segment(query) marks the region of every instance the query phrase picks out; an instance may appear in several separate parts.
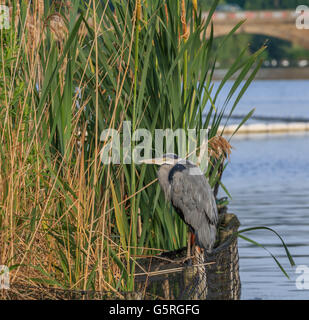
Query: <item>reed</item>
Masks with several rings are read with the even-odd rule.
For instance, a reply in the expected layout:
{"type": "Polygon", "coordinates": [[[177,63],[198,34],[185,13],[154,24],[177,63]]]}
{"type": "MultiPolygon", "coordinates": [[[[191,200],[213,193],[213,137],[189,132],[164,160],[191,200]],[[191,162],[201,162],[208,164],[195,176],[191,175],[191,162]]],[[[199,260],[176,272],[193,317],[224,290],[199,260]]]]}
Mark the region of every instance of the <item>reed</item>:
{"type": "MultiPolygon", "coordinates": [[[[11,3],[14,18],[11,30],[1,30],[0,89],[0,248],[0,263],[10,266],[12,283],[31,285],[43,284],[60,288],[85,290],[92,289],[109,291],[121,297],[120,291],[134,290],[134,270],[137,255],[156,253],[160,250],[173,250],[186,245],[186,227],[175,214],[170,214],[156,180],[155,168],[124,163],[103,165],[100,160],[100,152],[108,143],[100,141],[101,131],[121,132],[127,119],[133,122],[132,129],[147,128],[153,135],[155,129],[175,128],[210,128],[209,138],[217,137],[221,149],[227,146],[220,140],[224,130],[218,131],[226,106],[240,87],[232,112],[259,68],[259,58],[263,48],[244,61],[242,52],[232,66],[216,92],[214,93],[212,77],[219,51],[213,51],[213,37],[206,39],[206,29],[211,27],[211,17],[218,1],[215,1],[207,21],[203,21],[194,0],[194,12],[190,1],[171,0],[161,1],[113,1],[114,11],[104,1],[61,1],[57,3],[46,0],[36,1],[15,1],[11,3]],[[218,106],[216,101],[224,84],[240,70],[223,106],[218,106]],[[186,41],[179,41],[181,24],[185,29],[185,21],[189,26],[194,17],[194,27],[185,35],[186,41]]],[[[239,25],[222,40],[222,45],[236,30],[239,25]]],[[[214,170],[212,184],[219,182],[214,170]]]]}

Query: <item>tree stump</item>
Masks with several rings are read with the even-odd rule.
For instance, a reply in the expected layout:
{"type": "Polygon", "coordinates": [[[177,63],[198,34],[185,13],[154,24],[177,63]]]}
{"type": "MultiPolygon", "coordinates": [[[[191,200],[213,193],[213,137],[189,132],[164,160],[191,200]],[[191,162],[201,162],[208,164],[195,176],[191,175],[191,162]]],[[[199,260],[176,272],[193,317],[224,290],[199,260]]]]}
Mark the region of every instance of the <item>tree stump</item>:
{"type": "Polygon", "coordinates": [[[186,248],[171,252],[164,253],[160,255],[145,259],[139,259],[136,269],[136,291],[141,292],[144,299],[181,299],[190,300],[194,299],[205,300],[236,300],[240,298],[240,287],[238,245],[236,233],[240,224],[235,214],[220,214],[218,238],[213,252],[209,255],[205,255],[205,271],[202,275],[200,266],[190,265],[190,261],[186,259],[186,248]]]}

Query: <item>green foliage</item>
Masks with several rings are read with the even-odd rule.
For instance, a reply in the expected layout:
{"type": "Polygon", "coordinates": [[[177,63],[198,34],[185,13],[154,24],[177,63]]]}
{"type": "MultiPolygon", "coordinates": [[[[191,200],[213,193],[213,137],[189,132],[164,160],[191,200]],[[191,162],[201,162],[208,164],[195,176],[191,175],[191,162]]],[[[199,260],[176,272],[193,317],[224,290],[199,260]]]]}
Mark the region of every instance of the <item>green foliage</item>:
{"type": "MultiPolygon", "coordinates": [[[[230,116],[260,67],[263,47],[250,56],[245,56],[242,49],[215,93],[212,78],[219,52],[214,47],[212,32],[206,37],[206,31],[211,29],[210,16],[205,26],[201,20],[201,12],[196,13],[194,21],[190,1],[186,2],[186,21],[190,28],[189,36],[184,38],[180,1],[168,0],[165,7],[162,1],[143,1],[140,15],[136,14],[139,2],[114,0],[114,12],[102,1],[87,2],[73,1],[69,11],[62,7],[59,12],[46,0],[42,28],[35,33],[38,41],[33,41],[30,30],[20,27],[10,33],[9,41],[16,50],[9,51],[2,40],[1,48],[4,53],[1,70],[5,70],[5,79],[1,84],[1,98],[5,103],[0,112],[1,154],[0,178],[6,177],[1,185],[0,225],[2,237],[1,246],[7,257],[3,263],[17,265],[15,277],[61,287],[86,290],[90,288],[118,291],[133,290],[136,255],[155,253],[159,249],[172,250],[186,245],[186,226],[167,205],[156,181],[156,168],[123,163],[102,165],[99,152],[105,147],[99,136],[104,129],[122,131],[125,120],[132,121],[132,132],[139,128],[146,128],[154,135],[154,129],[194,129],[210,128],[209,138],[223,134],[218,129],[227,105],[235,97],[230,116]],[[239,72],[223,106],[217,105],[217,98],[226,82],[239,72]],[[65,22],[68,31],[58,37],[50,22],[54,14],[65,22]]],[[[22,1],[20,21],[26,21],[27,7],[22,1]]],[[[221,51],[240,23],[220,43],[221,51]]],[[[211,174],[210,181],[213,186],[218,181],[216,168],[211,174]]],[[[214,1],[211,13],[218,2],[214,1]]]]}
{"type": "MultiPolygon", "coordinates": [[[[279,61],[283,59],[287,59],[291,61],[291,65],[295,64],[297,60],[304,59],[309,59],[309,52],[305,49],[284,40],[262,35],[241,34],[233,36],[225,46],[226,50],[222,52],[217,61],[220,63],[220,67],[225,68],[231,65],[231,64],[236,58],[240,49],[247,45],[248,49],[245,56],[247,57],[263,45],[267,44],[267,48],[263,54],[263,60],[270,60],[274,59],[279,61]]],[[[295,10],[298,5],[305,5],[309,6],[309,0],[302,1],[300,0],[278,0],[274,1],[262,0],[250,1],[252,0],[221,0],[219,4],[237,4],[244,10],[295,10]]],[[[199,0],[200,3],[205,11],[210,9],[210,2],[205,0],[199,0]]],[[[214,39],[214,47],[217,48],[220,40],[214,39]]]]}

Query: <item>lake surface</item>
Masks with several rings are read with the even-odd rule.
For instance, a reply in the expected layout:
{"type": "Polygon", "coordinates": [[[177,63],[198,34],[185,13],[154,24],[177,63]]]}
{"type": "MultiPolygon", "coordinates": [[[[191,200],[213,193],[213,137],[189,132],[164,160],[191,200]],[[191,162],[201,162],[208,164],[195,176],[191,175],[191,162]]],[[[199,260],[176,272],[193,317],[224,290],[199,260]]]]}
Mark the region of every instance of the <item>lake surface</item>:
{"type": "MultiPolygon", "coordinates": [[[[255,109],[254,116],[260,116],[285,118],[290,118],[292,119],[298,117],[306,119],[309,119],[309,80],[258,80],[251,83],[251,84],[237,106],[233,114],[236,115],[244,115],[249,113],[254,107],[255,109]]],[[[229,82],[222,90],[217,101],[216,107],[221,108],[229,91],[232,86],[233,82],[229,82]]],[[[232,99],[227,108],[227,112],[230,110],[235,99],[232,99]]],[[[229,123],[239,123],[239,120],[230,120],[229,123]]],[[[257,120],[249,120],[248,123],[252,123],[257,122],[257,120]]],[[[217,82],[214,88],[214,92],[216,92],[217,82]]],[[[240,88],[235,94],[235,98],[240,90],[240,88]]]]}
{"type": "MultiPolygon", "coordinates": [[[[231,161],[223,175],[223,182],[233,197],[230,201],[229,210],[237,215],[241,223],[240,229],[251,227],[266,226],[276,230],[282,237],[288,246],[296,264],[309,266],[309,133],[301,134],[246,135],[239,135],[232,139],[233,152],[231,157],[231,161]]],[[[273,254],[277,257],[290,276],[290,280],[286,278],[268,252],[239,238],[240,272],[242,287],[242,299],[309,299],[309,290],[297,290],[295,280],[300,275],[295,273],[296,268],[291,268],[279,239],[276,235],[268,231],[258,230],[244,234],[248,237],[262,244],[273,254]]],[[[266,116],[309,117],[309,80],[275,81],[260,80],[253,83],[244,97],[235,113],[242,114],[256,107],[256,114],[266,116]]],[[[224,93],[229,92],[227,87],[224,93]]]]}

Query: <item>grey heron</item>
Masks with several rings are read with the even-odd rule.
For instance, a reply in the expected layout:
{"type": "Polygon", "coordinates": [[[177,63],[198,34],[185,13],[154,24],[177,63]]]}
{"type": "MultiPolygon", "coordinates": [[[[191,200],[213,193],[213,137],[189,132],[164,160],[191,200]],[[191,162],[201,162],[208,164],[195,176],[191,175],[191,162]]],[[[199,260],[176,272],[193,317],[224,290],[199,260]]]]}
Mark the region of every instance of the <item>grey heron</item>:
{"type": "Polygon", "coordinates": [[[205,249],[208,253],[212,251],[216,239],[216,235],[218,219],[218,213],[215,198],[212,190],[205,176],[197,166],[190,161],[178,158],[178,156],[173,154],[165,154],[163,157],[144,160],[141,163],[161,165],[158,171],[158,177],[159,183],[164,192],[166,200],[170,201],[178,214],[189,227],[189,229],[193,236],[191,241],[195,240],[195,244],[200,248],[205,249]],[[194,174],[191,173],[193,168],[194,174]]]}

